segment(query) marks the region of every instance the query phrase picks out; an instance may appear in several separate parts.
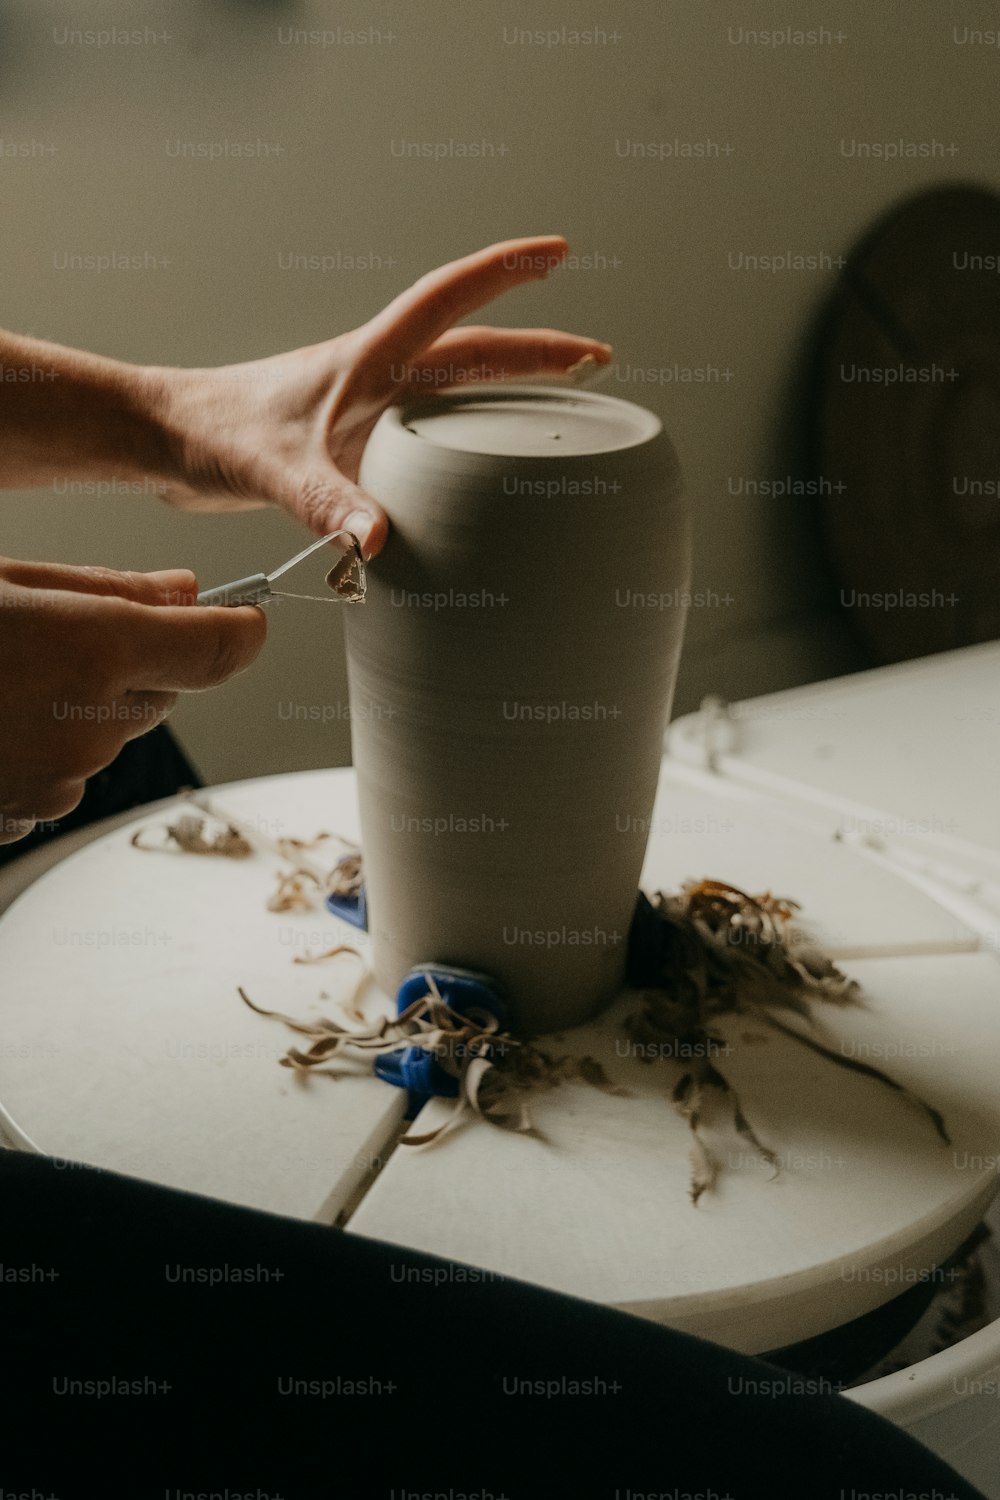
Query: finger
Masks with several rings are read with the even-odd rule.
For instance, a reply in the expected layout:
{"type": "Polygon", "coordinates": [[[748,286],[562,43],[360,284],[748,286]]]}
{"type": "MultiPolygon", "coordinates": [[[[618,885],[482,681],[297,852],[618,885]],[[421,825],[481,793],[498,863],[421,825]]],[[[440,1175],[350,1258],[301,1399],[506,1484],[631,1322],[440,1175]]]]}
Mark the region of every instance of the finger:
{"type": "Polygon", "coordinates": [[[34,830],[37,819],[22,817],[18,815],[5,813],[4,816],[0,816],[0,846],[12,843],[24,838],[34,830]]]}
{"type": "Polygon", "coordinates": [[[180,606],[192,604],[197,599],[198,585],[196,575],[189,569],[172,569],[137,575],[141,581],[141,588],[150,588],[150,596],[136,600],[136,602],[152,604],[171,604],[180,606]],[[155,596],[158,587],[160,598],[155,596]]]}
{"type": "Polygon", "coordinates": [[[473,380],[488,380],[567,372],[586,357],[606,365],[612,357],[612,346],[596,340],[550,329],[510,329],[465,326],[445,333],[424,353],[408,362],[407,386],[411,381],[420,391],[473,380]]]}
{"type": "Polygon", "coordinates": [[[50,589],[126,599],[136,603],[155,605],[191,603],[197,594],[197,581],[191,570],[179,569],[148,573],[115,570],[102,567],[87,567],[11,560],[4,565],[3,576],[11,584],[34,589],[50,589]]]}
{"type": "Polygon", "coordinates": [[[569,246],[561,236],[538,236],[504,241],[447,264],[423,276],[365,325],[365,332],[379,346],[390,349],[397,358],[406,359],[417,355],[462,317],[522,283],[544,277],[565,255],[569,246]]]}
{"type": "Polygon", "coordinates": [[[389,521],[383,509],[375,499],[331,464],[327,476],[312,475],[300,483],[288,506],[316,535],[323,536],[338,530],[347,530],[355,535],[366,559],[374,557],[383,548],[389,529],[389,521]]]}
{"type": "MultiPolygon", "coordinates": [[[[9,815],[1,821],[5,830],[21,827],[23,831],[13,831],[13,838],[19,838],[32,831],[38,822],[52,822],[69,814],[80,804],[86,785],[82,778],[69,777],[64,780],[55,780],[37,788],[34,792],[26,792],[19,797],[15,806],[7,809],[9,815]]],[[[0,838],[0,842],[8,841],[0,838]]]]}
{"type": "Polygon", "coordinates": [[[53,822],[66,816],[76,808],[82,799],[85,789],[85,782],[81,779],[70,779],[63,782],[58,782],[47,788],[37,797],[33,812],[34,819],[41,822],[53,822]]]}
{"type": "MultiPolygon", "coordinates": [[[[120,625],[116,637],[118,656],[115,672],[121,689],[139,693],[199,691],[220,685],[252,664],[265,642],[267,626],[263,611],[254,606],[193,608],[167,605],[155,608],[122,603],[120,625]]],[[[81,631],[91,630],[90,650],[106,649],[109,624],[106,603],[97,619],[81,618],[81,631]]]]}

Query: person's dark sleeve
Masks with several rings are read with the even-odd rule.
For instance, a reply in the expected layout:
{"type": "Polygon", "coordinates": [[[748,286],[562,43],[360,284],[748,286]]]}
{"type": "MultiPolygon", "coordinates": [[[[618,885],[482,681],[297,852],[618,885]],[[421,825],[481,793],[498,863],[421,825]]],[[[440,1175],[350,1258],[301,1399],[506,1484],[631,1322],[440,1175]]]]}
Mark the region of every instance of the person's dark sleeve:
{"type": "Polygon", "coordinates": [[[37,1491],[40,1496],[241,1497],[473,1500],[528,1497],[685,1500],[849,1500],[853,1492],[975,1500],[979,1493],[901,1431],[837,1394],[783,1395],[787,1371],[609,1309],[337,1230],[266,1214],[43,1158],[0,1152],[2,1366],[0,1477],[4,1494],[37,1491]],[[136,1387],[98,1395],[99,1381],[134,1382],[136,1387]]]}

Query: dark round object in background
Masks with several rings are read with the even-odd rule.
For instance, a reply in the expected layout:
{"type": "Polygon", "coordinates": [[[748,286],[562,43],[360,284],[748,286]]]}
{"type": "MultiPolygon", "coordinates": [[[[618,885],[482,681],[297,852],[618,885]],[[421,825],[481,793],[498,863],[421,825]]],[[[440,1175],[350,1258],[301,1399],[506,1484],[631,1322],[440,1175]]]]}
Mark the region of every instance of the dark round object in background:
{"type": "Polygon", "coordinates": [[[876,661],[886,663],[1000,638],[1000,196],[971,186],[937,188],[911,199],[882,219],[851,254],[823,326],[816,369],[815,466],[824,481],[823,509],[833,563],[839,577],[841,602],[876,661]]]}

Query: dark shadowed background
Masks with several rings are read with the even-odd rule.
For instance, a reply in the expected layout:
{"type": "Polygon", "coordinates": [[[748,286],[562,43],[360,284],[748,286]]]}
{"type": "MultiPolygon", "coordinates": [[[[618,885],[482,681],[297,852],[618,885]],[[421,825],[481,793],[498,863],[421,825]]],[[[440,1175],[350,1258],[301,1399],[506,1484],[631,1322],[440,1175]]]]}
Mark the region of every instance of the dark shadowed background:
{"type": "MultiPolygon", "coordinates": [[[[992,22],[989,6],[963,7],[962,21],[928,0],[887,12],[857,0],[804,0],[766,15],[752,4],[470,3],[323,4],[321,0],[173,0],[169,3],[4,0],[0,21],[3,324],[140,363],[233,363],[319,339],[363,321],[427,268],[509,235],[562,231],[572,242],[569,267],[495,305],[495,322],[562,326],[613,341],[617,361],[602,388],[654,408],[674,438],[687,472],[696,521],[696,591],[676,707],[686,711],[707,691],[741,698],[865,665],[824,564],[815,498],[759,493],[794,473],[811,329],[838,276],[837,261],[881,212],[924,186],[952,181],[997,184],[996,96],[1000,49],[962,35],[992,22]],[[904,140],[927,149],[889,159],[859,155],[854,144],[904,140]],[[748,269],[758,256],[811,257],[806,268],[748,269]],[[791,26],[813,39],[777,41],[772,30],[791,26]],[[132,257],[127,268],[97,269],[102,258],[132,257]]],[[[349,760],[346,684],[338,612],[304,604],[275,611],[268,650],[251,672],[214,694],[185,700],[171,722],[207,781],[349,760]],[[326,723],[282,716],[283,706],[341,703],[345,714],[326,723]]],[[[191,565],[205,586],[271,566],[295,550],[301,534],[285,516],[182,517],[147,496],[36,492],[4,497],[0,549],[9,555],[142,568],[191,565]]]]}

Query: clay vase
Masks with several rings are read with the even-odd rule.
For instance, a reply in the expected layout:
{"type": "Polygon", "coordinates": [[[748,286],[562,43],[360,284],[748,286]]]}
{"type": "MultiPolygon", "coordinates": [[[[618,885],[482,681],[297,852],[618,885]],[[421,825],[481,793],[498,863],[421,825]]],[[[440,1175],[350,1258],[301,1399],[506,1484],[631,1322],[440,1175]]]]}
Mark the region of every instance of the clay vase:
{"type": "Polygon", "coordinates": [[[387,411],[364,451],[360,482],[383,503],[393,525],[385,551],[370,565],[367,601],[346,613],[352,727],[374,973],[390,996],[416,963],[437,962],[485,971],[506,986],[515,1028],[535,1034],[582,1022],[619,991],[683,634],[690,546],[678,461],[657,417],[642,408],[602,394],[544,386],[503,385],[423,397],[387,411]]]}

